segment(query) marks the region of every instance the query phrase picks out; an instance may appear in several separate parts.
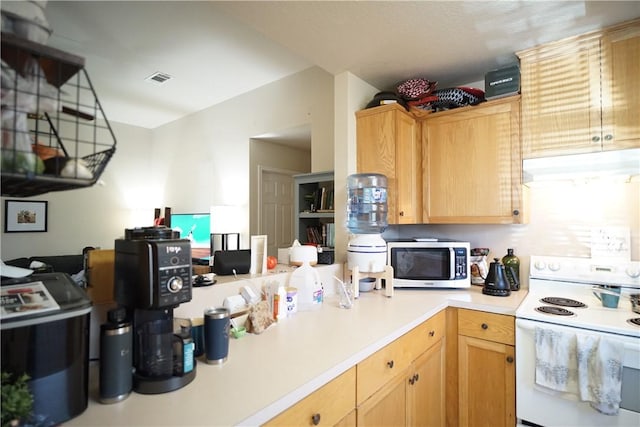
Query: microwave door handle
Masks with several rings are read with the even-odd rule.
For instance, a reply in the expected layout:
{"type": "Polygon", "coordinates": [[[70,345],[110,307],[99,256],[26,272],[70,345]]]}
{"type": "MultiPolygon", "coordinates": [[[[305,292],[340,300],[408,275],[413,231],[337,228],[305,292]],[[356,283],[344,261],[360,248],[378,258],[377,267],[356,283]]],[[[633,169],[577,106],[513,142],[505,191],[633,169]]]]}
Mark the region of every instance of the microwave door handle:
{"type": "Polygon", "coordinates": [[[450,256],[450,275],[449,279],[451,280],[455,279],[455,278],[456,270],[455,272],[456,264],[455,266],[456,257],[454,248],[449,248],[450,256]]]}

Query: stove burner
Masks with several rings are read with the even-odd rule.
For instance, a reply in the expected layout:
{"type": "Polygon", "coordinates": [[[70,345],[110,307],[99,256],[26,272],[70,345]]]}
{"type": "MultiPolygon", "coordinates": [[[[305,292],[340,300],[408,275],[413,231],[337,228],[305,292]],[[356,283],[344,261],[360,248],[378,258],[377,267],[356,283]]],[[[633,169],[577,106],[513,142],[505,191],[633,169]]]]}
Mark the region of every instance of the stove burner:
{"type": "Polygon", "coordinates": [[[640,318],[632,318],[627,320],[628,323],[633,325],[640,326],[640,318]]]}
{"type": "Polygon", "coordinates": [[[546,314],[564,316],[573,316],[574,314],[573,312],[568,310],[561,307],[553,306],[543,306],[539,307],[536,307],[535,310],[542,313],[546,314]]]}
{"type": "Polygon", "coordinates": [[[541,302],[558,306],[577,308],[582,308],[586,307],[586,304],[572,299],[560,297],[545,297],[540,300],[541,302]]]}

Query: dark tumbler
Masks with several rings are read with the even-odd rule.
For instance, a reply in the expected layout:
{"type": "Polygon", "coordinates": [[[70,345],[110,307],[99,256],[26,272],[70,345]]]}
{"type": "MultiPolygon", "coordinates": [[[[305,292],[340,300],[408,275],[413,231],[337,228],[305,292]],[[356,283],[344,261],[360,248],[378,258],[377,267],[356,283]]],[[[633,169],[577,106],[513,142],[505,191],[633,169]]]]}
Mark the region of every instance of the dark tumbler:
{"type": "Polygon", "coordinates": [[[125,310],[120,308],[108,311],[108,322],[101,325],[100,338],[99,390],[99,399],[101,403],[113,403],[121,401],[128,397],[132,389],[132,325],[125,320],[125,310]]]}
{"type": "Polygon", "coordinates": [[[204,315],[204,324],[205,358],[206,363],[211,364],[221,364],[225,362],[228,356],[229,342],[230,316],[229,311],[225,308],[210,308],[205,310],[204,315]]]}

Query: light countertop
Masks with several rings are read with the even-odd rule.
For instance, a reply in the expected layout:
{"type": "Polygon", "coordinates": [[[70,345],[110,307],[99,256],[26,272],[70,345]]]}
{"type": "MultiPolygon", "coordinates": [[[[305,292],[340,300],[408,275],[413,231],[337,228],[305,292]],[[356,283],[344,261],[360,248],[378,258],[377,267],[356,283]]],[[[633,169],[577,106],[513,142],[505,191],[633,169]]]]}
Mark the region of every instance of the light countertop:
{"type": "Polygon", "coordinates": [[[512,315],[526,294],[526,290],[515,291],[508,297],[495,297],[483,295],[479,286],[466,290],[395,290],[393,297],[387,298],[381,290],[361,294],[351,309],[340,309],[335,295],[328,295],[320,310],[299,312],[271,326],[260,335],[249,334],[239,339],[231,339],[228,360],[221,366],[209,365],[198,359],[196,376],[192,383],[176,391],[155,395],[144,395],[133,392],[125,401],[107,405],[98,403],[98,378],[96,365],[90,368],[89,406],[83,414],[65,423],[70,426],[124,426],[161,425],[226,426],[235,425],[254,426],[265,422],[297,402],[329,381],[448,306],[459,307],[512,315]]]}

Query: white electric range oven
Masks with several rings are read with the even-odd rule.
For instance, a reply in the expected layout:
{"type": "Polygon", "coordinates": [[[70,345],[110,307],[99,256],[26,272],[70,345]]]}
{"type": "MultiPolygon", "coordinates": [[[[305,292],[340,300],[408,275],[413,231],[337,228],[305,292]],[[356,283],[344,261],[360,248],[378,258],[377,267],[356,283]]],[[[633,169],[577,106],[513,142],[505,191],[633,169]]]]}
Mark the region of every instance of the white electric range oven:
{"type": "Polygon", "coordinates": [[[640,262],[598,262],[585,258],[552,257],[532,256],[528,294],[516,311],[516,415],[519,425],[531,425],[568,427],[573,426],[640,426],[640,314],[633,312],[628,295],[640,293],[640,262]],[[621,294],[617,308],[606,308],[594,294],[594,288],[601,285],[619,287],[621,294]]]}

